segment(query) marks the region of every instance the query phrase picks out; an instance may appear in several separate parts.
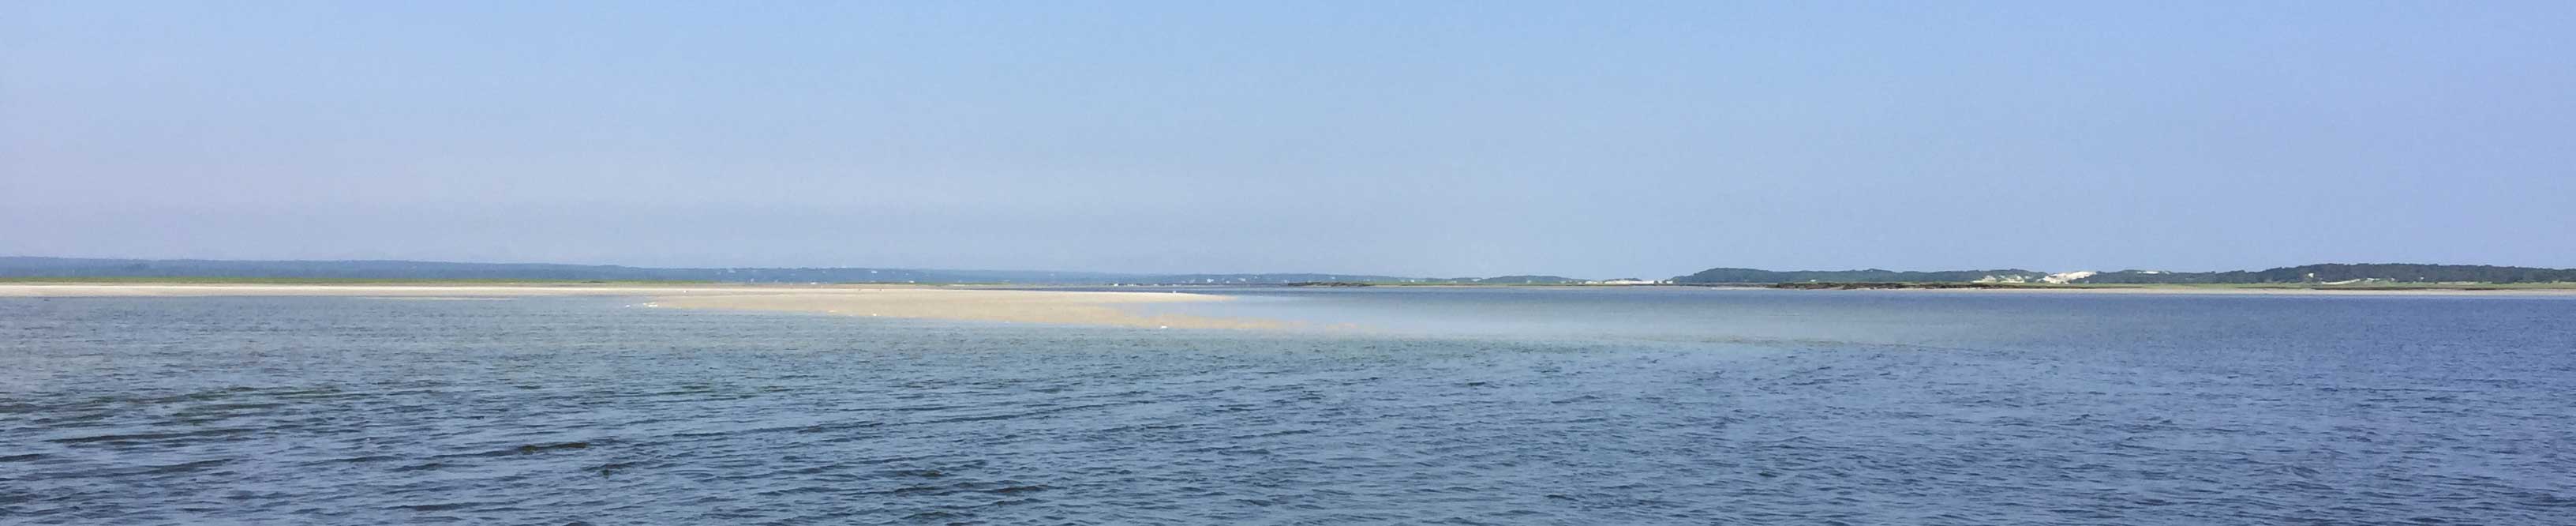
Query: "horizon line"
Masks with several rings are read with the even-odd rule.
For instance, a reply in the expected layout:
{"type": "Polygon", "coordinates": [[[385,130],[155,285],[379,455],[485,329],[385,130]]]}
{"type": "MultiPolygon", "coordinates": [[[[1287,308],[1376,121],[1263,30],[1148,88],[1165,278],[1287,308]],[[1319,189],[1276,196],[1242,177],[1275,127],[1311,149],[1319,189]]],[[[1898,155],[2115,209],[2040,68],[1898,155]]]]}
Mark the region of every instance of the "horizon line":
{"type": "MultiPolygon", "coordinates": [[[[238,263],[417,263],[479,265],[543,265],[585,267],[608,267],[653,270],[821,269],[841,269],[956,272],[1091,274],[1117,276],[1167,276],[1200,275],[1249,276],[1292,274],[1383,277],[1409,279],[1482,279],[1507,276],[1539,276],[1572,279],[1667,279],[1624,276],[1609,278],[1574,278],[1568,275],[1538,272],[1507,273],[1490,276],[1446,276],[1428,275],[1412,276],[1389,273],[1292,271],[1280,272],[1215,272],[1209,271],[1155,272],[1038,269],[915,267],[893,266],[653,266],[607,263],[577,263],[532,261],[480,261],[390,258],[384,259],[241,259],[186,257],[119,257],[0,255],[0,259],[42,259],[65,260],[225,262],[238,263]]],[[[2082,272],[2107,273],[2141,271],[2176,273],[2208,273],[2245,272],[2320,265],[2412,265],[2513,267],[2558,270],[2576,270],[2572,268],[2476,263],[2355,262],[2319,262],[2258,268],[2240,268],[2220,270],[2172,270],[2134,267],[2110,270],[2085,269],[2062,271],[2033,270],[2019,267],[1918,270],[1891,269],[1874,266],[1834,269],[1801,269],[1781,270],[1752,267],[1716,266],[1674,275],[1667,278],[1684,277],[1711,270],[1736,269],[1784,273],[1874,271],[1897,272],[1948,272],[2013,271],[2055,274],[2082,272]]]]}

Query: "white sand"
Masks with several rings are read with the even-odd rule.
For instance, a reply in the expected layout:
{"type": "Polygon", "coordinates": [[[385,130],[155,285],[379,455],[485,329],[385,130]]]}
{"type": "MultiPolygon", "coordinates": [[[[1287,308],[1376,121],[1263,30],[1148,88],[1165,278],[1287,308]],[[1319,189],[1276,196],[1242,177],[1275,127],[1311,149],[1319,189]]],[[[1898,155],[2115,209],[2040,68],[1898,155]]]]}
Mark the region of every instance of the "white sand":
{"type": "Polygon", "coordinates": [[[1221,301],[1228,297],[1202,294],[945,289],[877,289],[806,293],[665,296],[654,299],[658,307],[810,312],[857,316],[1166,328],[1277,328],[1283,324],[1265,320],[1230,319],[1171,314],[1143,315],[1119,306],[1132,304],[1221,301]]]}

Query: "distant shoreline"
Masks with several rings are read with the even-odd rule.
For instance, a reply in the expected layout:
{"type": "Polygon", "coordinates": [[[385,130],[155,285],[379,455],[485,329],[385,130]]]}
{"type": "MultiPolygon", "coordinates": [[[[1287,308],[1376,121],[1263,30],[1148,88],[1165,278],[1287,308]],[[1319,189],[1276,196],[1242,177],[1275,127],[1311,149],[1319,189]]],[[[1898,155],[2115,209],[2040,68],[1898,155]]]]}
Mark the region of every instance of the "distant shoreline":
{"type": "MultiPolygon", "coordinates": [[[[891,298],[890,291],[927,291],[932,298],[966,298],[942,293],[1002,293],[997,298],[1015,293],[1078,295],[1090,303],[1128,303],[1108,300],[1129,295],[1152,296],[1168,301],[1164,294],[1195,289],[1283,289],[1365,287],[1371,288],[1480,289],[1516,288],[1559,290],[1666,289],[1941,292],[1999,293],[2241,295],[2474,296],[2576,296],[2576,283],[2305,286],[2282,284],[2040,284],[2018,283],[1829,283],[1623,284],[1619,285],[1404,283],[1337,284],[1332,286],[1192,284],[1102,286],[993,283],[967,284],[848,283],[832,284],[799,284],[645,281],[449,280],[435,279],[173,278],[41,279],[0,279],[0,297],[371,296],[476,296],[487,297],[578,296],[694,297],[707,296],[848,296],[864,291],[891,298]],[[1105,288],[1143,289],[1132,291],[1101,291],[1105,288]]],[[[754,310],[801,310],[782,306],[798,302],[731,301],[709,307],[754,310]],[[753,305],[782,305],[778,308],[757,308],[753,305]]],[[[1188,295],[1221,301],[1226,296],[1188,291],[1188,295]]]]}
{"type": "Polygon", "coordinates": [[[2096,284],[2062,285],[1974,283],[1795,283],[1791,284],[1746,284],[1676,285],[1707,288],[1827,291],[1941,291],[1982,293],[2015,292],[2095,294],[2255,295],[2357,295],[2380,296],[2434,295],[2513,295],[2566,296],[2576,295],[2576,284],[2428,284],[2417,286],[2302,286],[2278,284],[2096,284]]]}
{"type": "MultiPolygon", "coordinates": [[[[1852,291],[2119,293],[2242,295],[2282,294],[2411,295],[2576,295],[2576,283],[2502,284],[2431,284],[2413,285],[2301,286],[2293,284],[2068,284],[1931,282],[1927,283],[1823,282],[1815,283],[1676,283],[1650,284],[1514,284],[1404,283],[1289,284],[1204,284],[1126,285],[1120,287],[1147,289],[1323,289],[1352,288],[1439,289],[1500,289],[1515,288],[1560,290],[1665,289],[1852,291]]],[[[1113,287],[1091,285],[997,285],[1002,287],[1028,289],[1071,288],[1090,290],[1113,287]]]]}

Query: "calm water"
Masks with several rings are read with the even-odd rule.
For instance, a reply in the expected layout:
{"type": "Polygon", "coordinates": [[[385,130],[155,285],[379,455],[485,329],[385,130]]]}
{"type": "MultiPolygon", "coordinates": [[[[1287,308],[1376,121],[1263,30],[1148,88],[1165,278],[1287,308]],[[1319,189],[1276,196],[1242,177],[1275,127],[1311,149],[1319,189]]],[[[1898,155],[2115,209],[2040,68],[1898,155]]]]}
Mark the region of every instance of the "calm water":
{"type": "Polygon", "coordinates": [[[0,299],[0,524],[384,523],[619,524],[2571,524],[2576,505],[2576,299],[2543,298],[2071,296],[1965,293],[1652,290],[1384,290],[1268,291],[1241,302],[1183,307],[1211,314],[1272,316],[1361,329],[1255,333],[1037,327],[635,308],[611,298],[432,301],[331,298],[0,299]]]}

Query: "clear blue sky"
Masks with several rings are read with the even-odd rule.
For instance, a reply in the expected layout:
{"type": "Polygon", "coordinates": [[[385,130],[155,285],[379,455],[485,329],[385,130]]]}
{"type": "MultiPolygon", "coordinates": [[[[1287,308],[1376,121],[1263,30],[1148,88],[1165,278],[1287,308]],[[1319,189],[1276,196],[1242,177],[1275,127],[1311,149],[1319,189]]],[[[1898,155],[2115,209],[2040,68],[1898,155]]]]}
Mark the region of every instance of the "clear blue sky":
{"type": "Polygon", "coordinates": [[[2576,267],[2576,2],[1839,3],[1025,2],[790,3],[145,2],[0,2],[0,254],[127,257],[382,258],[713,266],[850,266],[1236,272],[1314,271],[1448,276],[1516,273],[1664,277],[1712,266],[2226,270],[2321,262],[2392,261],[2576,267]]]}

